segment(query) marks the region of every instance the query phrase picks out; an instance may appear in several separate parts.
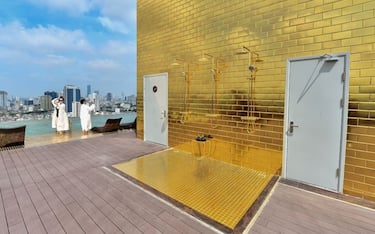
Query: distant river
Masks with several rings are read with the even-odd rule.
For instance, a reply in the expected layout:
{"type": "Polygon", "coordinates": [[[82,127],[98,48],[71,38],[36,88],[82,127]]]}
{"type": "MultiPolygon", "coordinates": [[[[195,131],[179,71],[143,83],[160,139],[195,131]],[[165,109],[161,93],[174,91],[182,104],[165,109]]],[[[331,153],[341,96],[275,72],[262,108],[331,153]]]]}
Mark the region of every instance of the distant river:
{"type": "MultiPolygon", "coordinates": [[[[43,135],[48,134],[55,133],[56,130],[51,127],[51,119],[43,119],[41,120],[30,120],[18,121],[4,122],[0,122],[0,127],[6,128],[10,128],[19,126],[26,125],[26,137],[43,135]]],[[[99,126],[103,126],[108,118],[117,118],[122,117],[121,123],[132,122],[136,117],[136,112],[126,112],[124,113],[108,115],[92,115],[92,127],[99,126]]],[[[72,130],[73,132],[77,131],[81,131],[80,118],[78,117],[69,118],[72,122],[72,130]]]]}

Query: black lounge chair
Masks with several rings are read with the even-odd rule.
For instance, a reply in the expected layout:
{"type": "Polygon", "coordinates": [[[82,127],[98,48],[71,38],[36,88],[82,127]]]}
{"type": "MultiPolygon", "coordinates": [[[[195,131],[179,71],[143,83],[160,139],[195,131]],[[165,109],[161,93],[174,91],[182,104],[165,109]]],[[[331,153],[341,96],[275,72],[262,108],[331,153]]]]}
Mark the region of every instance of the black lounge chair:
{"type": "Polygon", "coordinates": [[[0,150],[8,149],[11,148],[20,148],[24,147],[25,135],[26,126],[24,124],[23,126],[11,128],[0,128],[0,150]]]}
{"type": "Polygon", "coordinates": [[[122,118],[117,118],[115,119],[107,119],[107,120],[104,126],[100,127],[94,127],[90,130],[96,133],[114,132],[115,131],[119,130],[120,126],[120,123],[122,118]]]}
{"type": "Polygon", "coordinates": [[[132,122],[122,123],[120,123],[120,130],[128,129],[132,129],[136,130],[136,124],[137,118],[134,118],[136,119],[132,122]]]}

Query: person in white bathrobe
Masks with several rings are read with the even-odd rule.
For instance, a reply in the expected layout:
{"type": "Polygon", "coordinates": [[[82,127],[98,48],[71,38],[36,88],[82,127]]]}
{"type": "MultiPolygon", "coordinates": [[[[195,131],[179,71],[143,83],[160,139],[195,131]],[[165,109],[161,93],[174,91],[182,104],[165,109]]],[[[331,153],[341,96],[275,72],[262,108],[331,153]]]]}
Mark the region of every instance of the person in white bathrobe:
{"type": "Polygon", "coordinates": [[[51,118],[52,118],[52,128],[56,129],[57,122],[57,118],[58,108],[57,110],[56,106],[58,102],[58,99],[56,98],[52,100],[52,103],[54,108],[53,109],[55,110],[53,110],[51,118]]]}
{"type": "Polygon", "coordinates": [[[62,133],[69,130],[69,123],[67,114],[65,110],[64,98],[61,96],[58,98],[56,98],[52,100],[52,103],[55,109],[52,116],[52,128],[56,128],[56,130],[58,133],[62,133]]]}
{"type": "Polygon", "coordinates": [[[88,135],[88,131],[92,128],[91,115],[91,111],[92,113],[95,109],[95,105],[93,104],[89,105],[85,99],[81,99],[80,104],[81,102],[80,114],[80,118],[82,131],[83,135],[88,135]]]}

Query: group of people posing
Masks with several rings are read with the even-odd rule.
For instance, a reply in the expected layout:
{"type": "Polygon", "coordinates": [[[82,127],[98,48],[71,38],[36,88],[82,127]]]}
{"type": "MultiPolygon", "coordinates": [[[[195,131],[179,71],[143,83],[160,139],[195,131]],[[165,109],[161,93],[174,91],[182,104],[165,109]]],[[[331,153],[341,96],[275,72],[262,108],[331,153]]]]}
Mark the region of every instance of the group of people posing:
{"type": "MultiPolygon", "coordinates": [[[[52,103],[54,107],[54,111],[52,115],[52,128],[55,128],[58,133],[64,133],[64,132],[69,130],[69,122],[67,112],[66,114],[64,99],[62,96],[59,97],[52,100],[52,103]]],[[[91,114],[95,109],[95,105],[93,104],[89,105],[89,104],[86,99],[81,99],[80,101],[81,105],[80,110],[80,117],[82,132],[83,135],[88,135],[88,131],[92,128],[91,119],[91,114]]]]}

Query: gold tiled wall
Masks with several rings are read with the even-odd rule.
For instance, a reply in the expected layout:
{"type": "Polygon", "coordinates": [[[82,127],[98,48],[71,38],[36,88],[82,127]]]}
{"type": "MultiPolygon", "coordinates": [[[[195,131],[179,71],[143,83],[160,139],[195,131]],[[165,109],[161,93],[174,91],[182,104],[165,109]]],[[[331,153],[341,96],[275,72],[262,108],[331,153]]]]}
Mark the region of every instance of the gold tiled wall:
{"type": "Polygon", "coordinates": [[[168,72],[169,76],[169,145],[173,146],[189,142],[199,134],[209,134],[215,138],[235,144],[235,153],[243,154],[253,147],[282,151],[283,140],[284,95],[286,71],[286,60],[289,58],[340,52],[350,52],[350,96],[348,136],[344,188],[344,193],[375,200],[375,45],[375,0],[269,0],[265,1],[243,0],[220,1],[214,0],[157,0],[138,0],[138,76],[137,81],[138,137],[143,139],[143,75],[168,72]],[[240,118],[248,114],[248,79],[250,75],[247,55],[234,55],[244,46],[257,52],[263,61],[256,64],[257,69],[253,97],[255,109],[252,113],[257,119],[254,124],[240,118]],[[197,61],[205,52],[217,60],[217,66],[212,67],[210,60],[206,62],[197,61]],[[171,66],[175,59],[180,62],[181,66],[171,66]],[[216,86],[211,70],[216,69],[216,86]],[[208,115],[215,112],[216,116],[208,115]]]}

